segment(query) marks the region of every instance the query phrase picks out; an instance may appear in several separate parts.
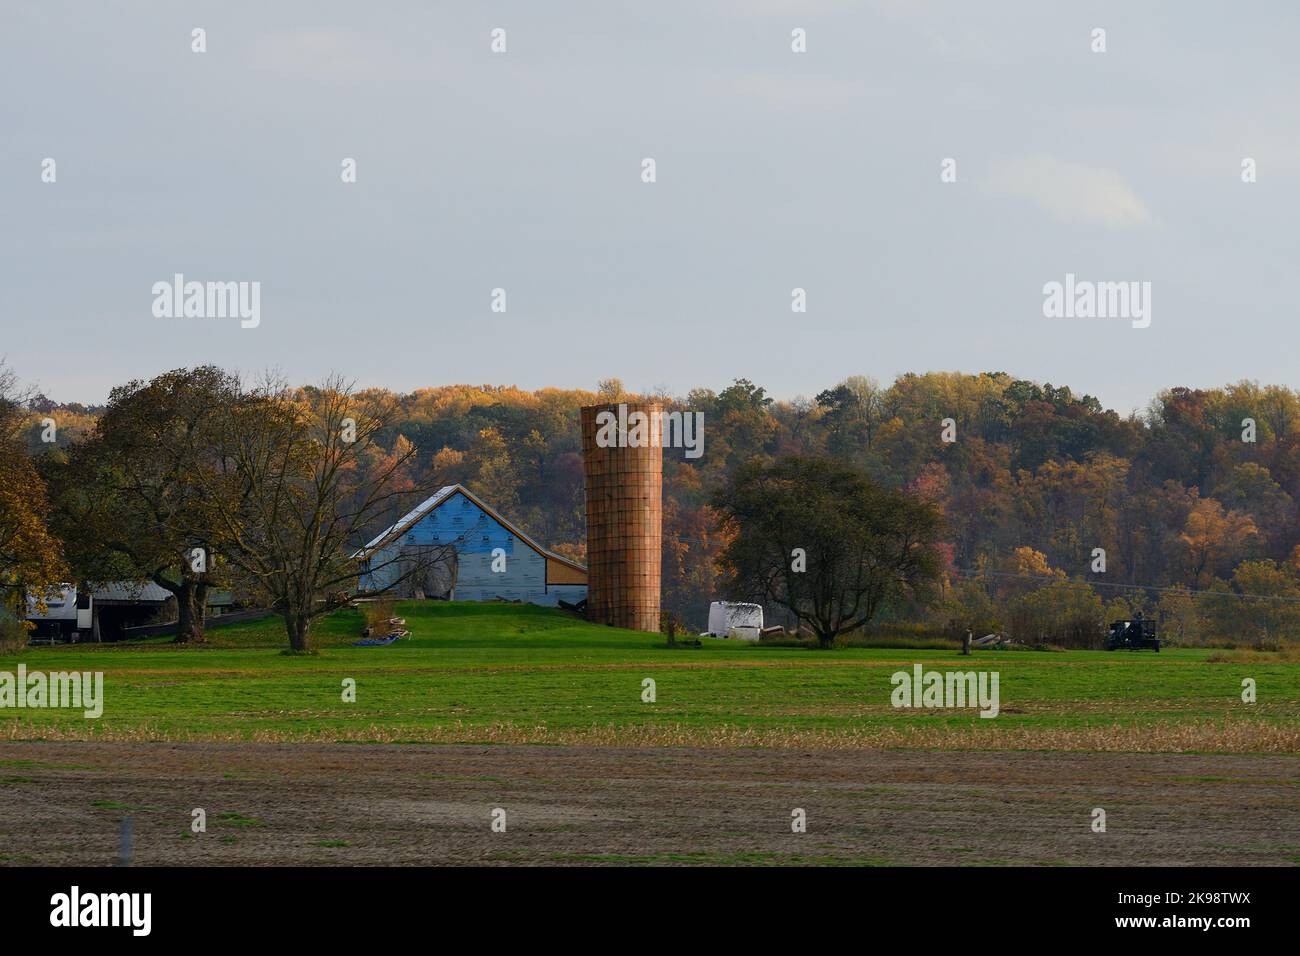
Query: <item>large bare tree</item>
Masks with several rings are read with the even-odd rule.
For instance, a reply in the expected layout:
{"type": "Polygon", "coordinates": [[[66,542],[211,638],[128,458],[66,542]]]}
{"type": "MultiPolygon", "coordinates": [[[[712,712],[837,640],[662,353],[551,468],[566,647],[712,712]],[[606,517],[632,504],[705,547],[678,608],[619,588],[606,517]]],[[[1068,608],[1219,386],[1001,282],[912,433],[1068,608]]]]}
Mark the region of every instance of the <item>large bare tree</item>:
{"type": "MultiPolygon", "coordinates": [[[[357,585],[359,567],[354,555],[367,538],[402,516],[428,489],[414,486],[410,478],[416,448],[401,442],[389,453],[378,440],[394,420],[399,406],[389,393],[355,393],[350,383],[335,375],[315,388],[291,389],[274,380],[242,393],[227,411],[222,453],[225,491],[214,495],[223,559],[236,565],[243,576],[283,618],[291,651],[311,651],[311,622],[347,602],[357,585]]],[[[404,562],[388,584],[388,590],[424,570],[424,561],[410,561],[410,555],[394,555],[391,560],[404,562]]]]}

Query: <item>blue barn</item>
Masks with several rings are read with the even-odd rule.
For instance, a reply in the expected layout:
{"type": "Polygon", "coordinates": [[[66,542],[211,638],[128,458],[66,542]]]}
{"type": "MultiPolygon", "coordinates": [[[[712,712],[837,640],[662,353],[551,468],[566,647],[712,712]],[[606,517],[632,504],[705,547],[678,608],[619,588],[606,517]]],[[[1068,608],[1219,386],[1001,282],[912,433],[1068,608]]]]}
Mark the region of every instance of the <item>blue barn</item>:
{"type": "Polygon", "coordinates": [[[463,486],[450,484],[435,493],[354,555],[361,561],[360,591],[385,591],[399,597],[428,597],[467,601],[512,600],[556,607],[561,600],[573,605],[587,597],[587,569],[578,564],[546,550],[463,486]],[[413,563],[423,555],[425,567],[412,574],[413,563]],[[393,586],[404,574],[408,578],[393,586]]]}

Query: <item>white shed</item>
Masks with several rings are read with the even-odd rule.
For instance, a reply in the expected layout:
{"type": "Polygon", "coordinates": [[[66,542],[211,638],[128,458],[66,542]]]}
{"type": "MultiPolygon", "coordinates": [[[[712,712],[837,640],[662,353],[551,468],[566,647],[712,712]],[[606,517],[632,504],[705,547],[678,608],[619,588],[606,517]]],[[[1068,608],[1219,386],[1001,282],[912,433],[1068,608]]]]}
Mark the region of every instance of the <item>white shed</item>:
{"type": "Polygon", "coordinates": [[[708,626],[708,635],[718,637],[733,637],[748,640],[759,640],[764,623],[763,607],[759,604],[739,602],[711,602],[708,626]]]}

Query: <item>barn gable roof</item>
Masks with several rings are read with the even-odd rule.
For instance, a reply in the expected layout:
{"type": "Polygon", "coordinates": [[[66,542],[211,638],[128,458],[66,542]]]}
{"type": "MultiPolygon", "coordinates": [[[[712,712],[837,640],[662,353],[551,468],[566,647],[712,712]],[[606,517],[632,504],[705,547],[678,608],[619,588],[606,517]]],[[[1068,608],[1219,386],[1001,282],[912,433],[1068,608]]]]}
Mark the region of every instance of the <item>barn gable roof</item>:
{"type": "Polygon", "coordinates": [[[418,505],[393,525],[376,537],[352,556],[357,559],[364,559],[373,551],[384,546],[401,537],[404,533],[430,513],[449,501],[458,493],[463,495],[507,530],[517,539],[548,560],[558,562],[575,570],[586,572],[586,568],[576,562],[547,550],[463,485],[455,484],[442,487],[433,495],[418,505]]]}

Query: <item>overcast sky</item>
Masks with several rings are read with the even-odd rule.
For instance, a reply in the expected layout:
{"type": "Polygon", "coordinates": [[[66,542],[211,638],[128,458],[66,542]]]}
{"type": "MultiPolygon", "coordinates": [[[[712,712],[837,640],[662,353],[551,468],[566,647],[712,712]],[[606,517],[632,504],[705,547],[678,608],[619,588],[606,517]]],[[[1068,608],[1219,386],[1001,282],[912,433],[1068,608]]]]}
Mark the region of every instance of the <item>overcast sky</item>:
{"type": "Polygon", "coordinates": [[[1168,385],[1214,386],[1245,378],[1299,386],[1300,10],[1294,3],[1107,3],[718,0],[714,2],[50,2],[0,7],[0,353],[22,378],[58,400],[102,402],[112,384],[206,361],[252,373],[274,366],[298,382],[335,372],[399,390],[461,382],[585,388],[613,375],[635,390],[715,388],[746,376],[780,397],[809,396],[854,373],[888,381],[905,370],[1003,371],[1088,392],[1125,413],[1168,385]],[[244,330],[237,319],[154,317],[152,286],[178,273],[189,279],[261,282],[260,325],[244,330]],[[1043,286],[1070,273],[1087,280],[1151,282],[1151,327],[1121,319],[1044,318],[1043,286]],[[793,288],[807,289],[807,314],[791,313],[793,288]],[[357,183],[340,181],[344,157],[356,158],[357,183]],[[791,52],[793,29],[807,30],[807,53],[791,52]],[[193,28],[206,30],[207,53],[191,52],[193,28]],[[957,182],[940,182],[944,158],[956,159],[957,182]],[[495,27],[506,30],[507,53],[489,49],[495,27]],[[641,182],[644,157],[655,158],[657,182],[641,182]],[[1258,182],[1242,183],[1244,158],[1256,160],[1258,182]],[[496,287],[506,289],[507,312],[490,311],[496,287]],[[56,182],[42,183],[43,159],[56,160],[56,182]],[[1105,28],[1106,53],[1092,52],[1096,27],[1105,28]]]}

